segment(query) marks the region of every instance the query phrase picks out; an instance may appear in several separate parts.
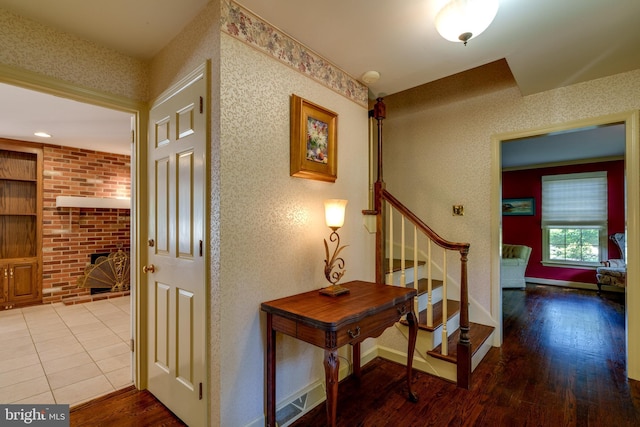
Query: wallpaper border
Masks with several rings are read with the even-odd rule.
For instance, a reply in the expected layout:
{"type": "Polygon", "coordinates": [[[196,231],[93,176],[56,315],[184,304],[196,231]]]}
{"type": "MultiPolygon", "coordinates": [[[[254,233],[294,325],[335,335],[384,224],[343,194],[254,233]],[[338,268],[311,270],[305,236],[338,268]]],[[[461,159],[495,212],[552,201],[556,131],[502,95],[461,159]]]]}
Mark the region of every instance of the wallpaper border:
{"type": "Polygon", "coordinates": [[[272,57],[362,106],[368,108],[368,88],[364,85],[336,66],[299,42],[233,1],[226,1],[223,6],[225,9],[221,15],[221,28],[223,32],[272,57]]]}

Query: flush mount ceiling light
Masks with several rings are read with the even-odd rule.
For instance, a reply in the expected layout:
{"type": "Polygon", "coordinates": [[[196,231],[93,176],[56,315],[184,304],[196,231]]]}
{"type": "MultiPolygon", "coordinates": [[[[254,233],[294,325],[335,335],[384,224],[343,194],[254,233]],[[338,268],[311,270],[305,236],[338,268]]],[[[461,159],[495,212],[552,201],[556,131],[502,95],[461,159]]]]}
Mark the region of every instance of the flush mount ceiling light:
{"type": "Polygon", "coordinates": [[[380,73],[376,71],[368,71],[363,74],[361,78],[363,82],[367,84],[371,84],[377,82],[380,77],[380,73]]]}
{"type": "Polygon", "coordinates": [[[39,137],[46,138],[50,138],[51,136],[51,135],[45,132],[35,132],[34,135],[39,137]]]}
{"type": "Polygon", "coordinates": [[[451,0],[440,10],[436,16],[435,21],[436,28],[442,37],[449,41],[458,42],[462,42],[466,45],[468,40],[476,37],[488,28],[495,17],[499,6],[499,0],[451,0]]]}

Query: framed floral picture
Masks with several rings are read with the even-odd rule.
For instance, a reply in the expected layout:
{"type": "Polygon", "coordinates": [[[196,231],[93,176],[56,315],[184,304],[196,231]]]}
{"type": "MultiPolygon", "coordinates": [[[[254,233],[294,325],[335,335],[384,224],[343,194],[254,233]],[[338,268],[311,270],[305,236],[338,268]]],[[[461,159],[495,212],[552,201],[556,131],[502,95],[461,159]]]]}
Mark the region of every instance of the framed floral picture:
{"type": "Polygon", "coordinates": [[[290,176],[331,182],[335,182],[337,175],[337,114],[320,106],[310,102],[296,95],[291,95],[291,102],[290,165],[290,176]]]}

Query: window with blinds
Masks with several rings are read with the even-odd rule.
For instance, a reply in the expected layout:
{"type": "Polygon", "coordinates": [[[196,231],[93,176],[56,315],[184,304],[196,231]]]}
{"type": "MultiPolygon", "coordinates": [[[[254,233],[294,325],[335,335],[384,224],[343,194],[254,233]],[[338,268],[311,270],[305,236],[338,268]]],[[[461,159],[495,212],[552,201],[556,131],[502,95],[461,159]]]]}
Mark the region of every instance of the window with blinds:
{"type": "Polygon", "coordinates": [[[543,263],[573,266],[598,266],[601,259],[606,259],[607,237],[607,173],[603,172],[596,172],[542,176],[542,207],[543,263]]]}

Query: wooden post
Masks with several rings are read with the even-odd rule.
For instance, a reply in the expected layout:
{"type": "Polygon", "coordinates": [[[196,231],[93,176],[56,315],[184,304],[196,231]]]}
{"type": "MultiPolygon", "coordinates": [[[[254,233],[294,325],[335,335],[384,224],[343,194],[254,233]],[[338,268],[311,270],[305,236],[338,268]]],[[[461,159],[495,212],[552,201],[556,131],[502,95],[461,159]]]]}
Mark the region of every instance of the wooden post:
{"type": "Polygon", "coordinates": [[[469,323],[469,310],[467,264],[468,246],[460,251],[461,257],[461,274],[460,305],[460,337],[457,346],[457,385],[462,388],[469,389],[471,381],[471,372],[472,362],[471,345],[469,335],[470,326],[469,323]]]}
{"type": "Polygon", "coordinates": [[[384,183],[378,180],[374,185],[376,218],[376,233],[375,266],[376,272],[375,270],[376,283],[383,284],[385,283],[384,265],[385,253],[385,233],[382,197],[382,193],[384,189],[384,183]]]}
{"type": "Polygon", "coordinates": [[[374,107],[374,117],[377,121],[378,127],[378,145],[377,162],[378,166],[377,171],[377,182],[383,182],[382,150],[382,122],[386,117],[386,107],[383,102],[383,98],[377,98],[377,101],[374,107]]]}
{"type": "Polygon", "coordinates": [[[376,181],[374,185],[374,207],[377,216],[376,221],[376,271],[375,275],[376,279],[376,283],[385,284],[384,263],[384,251],[385,233],[382,197],[382,193],[385,187],[383,179],[382,154],[382,122],[386,117],[386,107],[383,102],[383,98],[378,98],[374,108],[374,118],[377,122],[378,134],[377,157],[377,174],[376,181]]]}

